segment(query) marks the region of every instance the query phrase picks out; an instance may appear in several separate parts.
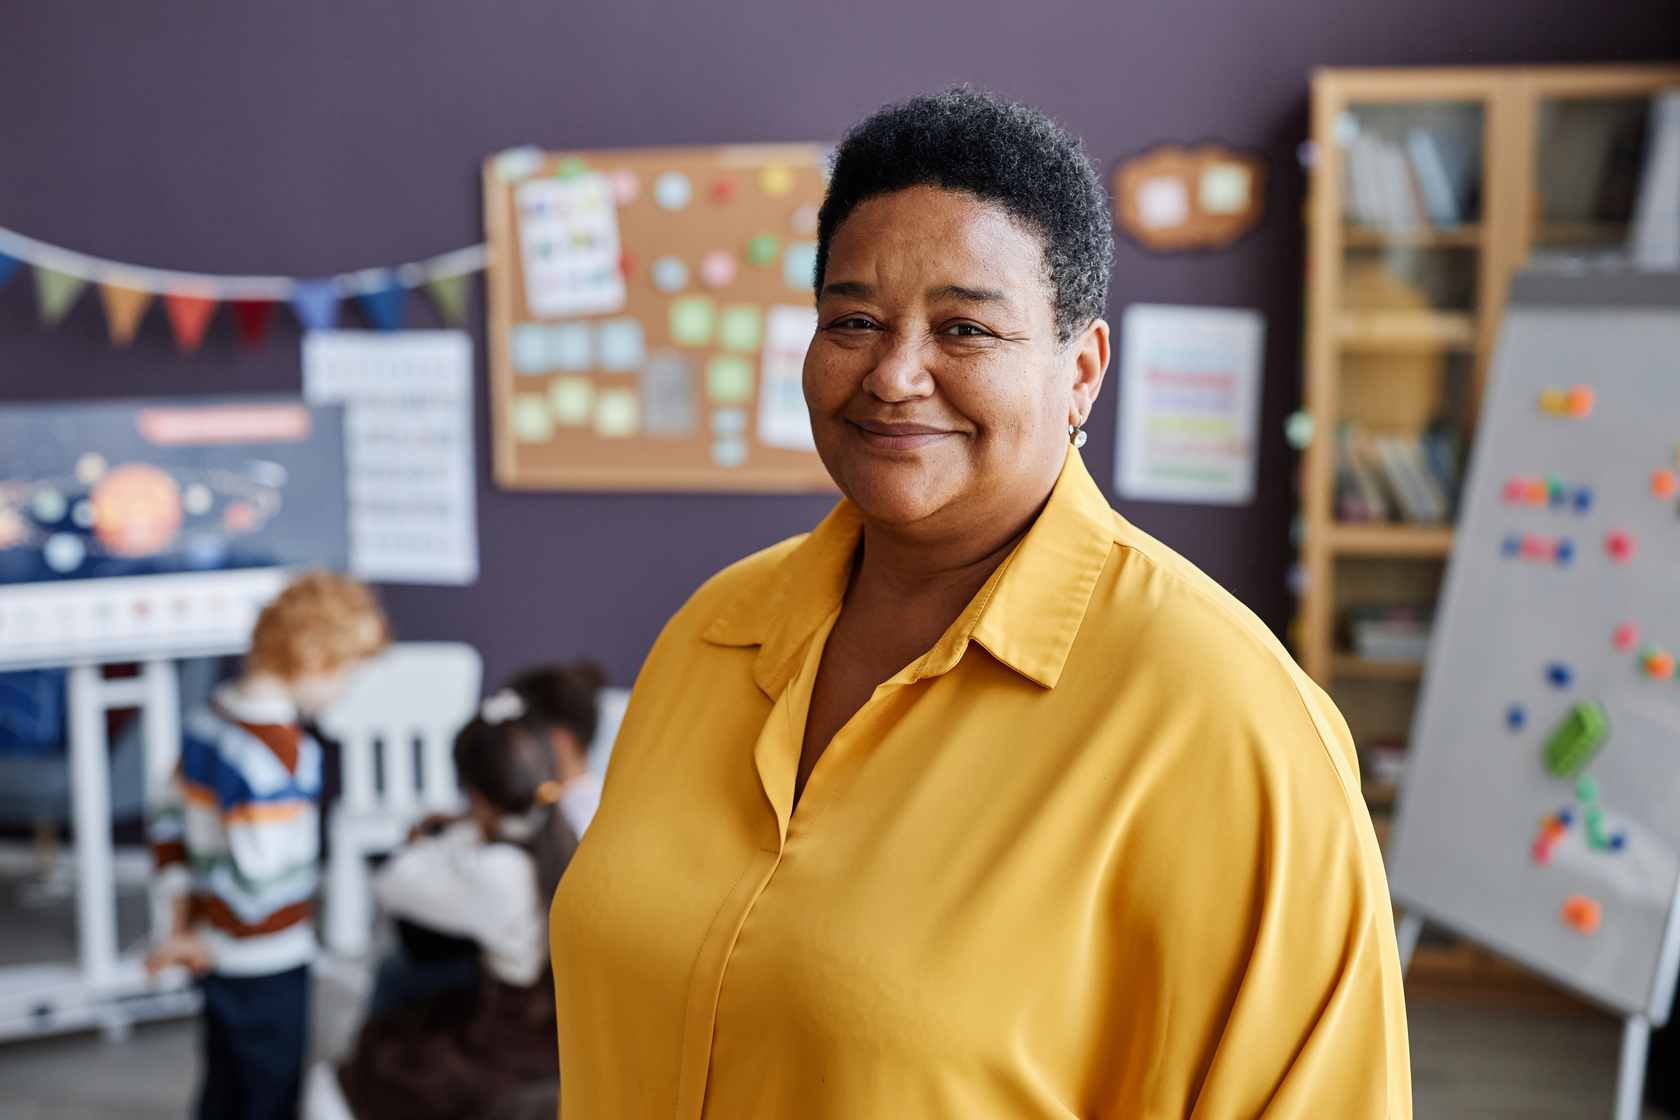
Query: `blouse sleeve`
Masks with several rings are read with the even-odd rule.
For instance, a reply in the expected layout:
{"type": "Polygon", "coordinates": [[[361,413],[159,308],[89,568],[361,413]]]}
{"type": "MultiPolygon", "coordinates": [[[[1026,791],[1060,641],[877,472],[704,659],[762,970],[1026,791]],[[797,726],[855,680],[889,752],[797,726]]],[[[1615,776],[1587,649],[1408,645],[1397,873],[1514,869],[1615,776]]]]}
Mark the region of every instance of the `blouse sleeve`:
{"type": "Polygon", "coordinates": [[[421,838],[389,858],[375,881],[375,895],[387,912],[449,934],[472,939],[480,945],[486,966],[500,979],[514,986],[527,986],[539,979],[546,956],[546,930],[538,906],[534,867],[526,851],[508,843],[483,844],[474,825],[467,821],[438,836],[421,838]]]}

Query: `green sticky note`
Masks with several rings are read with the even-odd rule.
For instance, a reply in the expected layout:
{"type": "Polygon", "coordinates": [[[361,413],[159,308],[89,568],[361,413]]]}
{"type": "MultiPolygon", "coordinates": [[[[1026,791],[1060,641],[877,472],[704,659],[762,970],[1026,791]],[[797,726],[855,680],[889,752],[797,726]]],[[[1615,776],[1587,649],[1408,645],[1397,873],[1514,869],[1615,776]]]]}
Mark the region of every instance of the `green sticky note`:
{"type": "Polygon", "coordinates": [[[714,402],[729,403],[746,401],[751,397],[753,386],[752,368],[744,359],[730,357],[719,357],[711,360],[706,366],[706,382],[708,395],[714,402]]]}
{"type": "Polygon", "coordinates": [[[777,258],[779,251],[779,244],[776,237],[768,233],[762,233],[751,238],[747,246],[747,257],[754,264],[765,265],[773,263],[777,258]]]}
{"type": "Polygon", "coordinates": [[[583,176],[587,171],[587,163],[579,157],[570,157],[561,161],[556,172],[557,177],[563,179],[575,179],[583,176]]]}
{"type": "Polygon", "coordinates": [[[751,352],[758,350],[761,344],[763,323],[759,309],[752,305],[733,305],[724,308],[719,321],[719,340],[722,347],[729,350],[751,352]]]}
{"type": "Polygon", "coordinates": [[[683,346],[705,346],[712,340],[714,313],[712,299],[702,296],[692,296],[674,300],[671,305],[670,318],[670,332],[674,343],[683,346]]]}
{"type": "Polygon", "coordinates": [[[596,435],[605,438],[628,438],[636,433],[640,424],[640,406],[639,395],[635,389],[624,388],[604,390],[597,395],[594,424],[596,435]]]}
{"type": "Polygon", "coordinates": [[[1543,759],[1548,772],[1555,778],[1567,778],[1579,772],[1602,746],[1608,735],[1608,720],[1602,705],[1592,699],[1576,704],[1554,730],[1544,746],[1543,759]]]}

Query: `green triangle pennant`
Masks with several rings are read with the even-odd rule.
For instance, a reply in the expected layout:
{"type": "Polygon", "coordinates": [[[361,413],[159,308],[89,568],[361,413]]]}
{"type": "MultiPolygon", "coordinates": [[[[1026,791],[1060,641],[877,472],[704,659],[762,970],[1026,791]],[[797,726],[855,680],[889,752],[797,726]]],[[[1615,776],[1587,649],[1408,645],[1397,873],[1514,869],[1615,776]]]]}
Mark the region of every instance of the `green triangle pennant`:
{"type": "Polygon", "coordinates": [[[42,322],[50,326],[56,326],[70,310],[86,286],[86,281],[79,278],[36,265],[34,275],[39,312],[42,322]]]}
{"type": "Polygon", "coordinates": [[[435,278],[425,282],[425,288],[445,323],[452,327],[463,326],[465,319],[468,274],[435,278]]]}

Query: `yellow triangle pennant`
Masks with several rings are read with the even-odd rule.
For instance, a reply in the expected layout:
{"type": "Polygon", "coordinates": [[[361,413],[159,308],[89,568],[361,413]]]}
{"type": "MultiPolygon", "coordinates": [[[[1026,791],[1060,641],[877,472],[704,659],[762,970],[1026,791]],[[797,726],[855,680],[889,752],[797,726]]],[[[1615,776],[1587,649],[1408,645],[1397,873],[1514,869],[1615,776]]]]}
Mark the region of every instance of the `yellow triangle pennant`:
{"type": "Polygon", "coordinates": [[[131,343],[144,316],[154,297],[152,293],[136,287],[126,286],[118,281],[126,278],[120,277],[115,281],[103,281],[99,283],[99,294],[105,310],[111,340],[116,346],[125,347],[131,343]]]}
{"type": "Polygon", "coordinates": [[[465,318],[468,276],[464,274],[427,280],[425,286],[427,291],[445,324],[452,327],[463,326],[465,318]]]}
{"type": "Polygon", "coordinates": [[[86,281],[64,273],[35,265],[34,274],[39,314],[42,322],[49,326],[56,326],[70,310],[86,286],[86,281]]]}

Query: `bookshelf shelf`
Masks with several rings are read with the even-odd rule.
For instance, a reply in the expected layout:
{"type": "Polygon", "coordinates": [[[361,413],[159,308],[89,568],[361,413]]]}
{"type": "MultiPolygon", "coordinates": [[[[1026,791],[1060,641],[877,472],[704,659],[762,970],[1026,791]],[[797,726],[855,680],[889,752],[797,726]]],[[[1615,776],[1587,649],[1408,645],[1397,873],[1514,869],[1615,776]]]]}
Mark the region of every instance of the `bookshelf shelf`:
{"type": "Polygon", "coordinates": [[[1342,312],[1338,324],[1338,338],[1344,349],[1413,350],[1474,350],[1478,337],[1476,319],[1470,312],[1431,311],[1371,311],[1347,310],[1342,312]]]}
{"type": "Polygon", "coordinates": [[[1450,526],[1423,526],[1399,524],[1332,522],[1326,526],[1329,550],[1332,554],[1346,556],[1442,558],[1450,552],[1454,532],[1450,526]]]}
{"type": "Polygon", "coordinates": [[[1423,247],[1473,247],[1481,244],[1483,237],[1482,225],[1466,224],[1452,228],[1426,227],[1402,228],[1374,227],[1350,223],[1344,227],[1343,240],[1346,246],[1355,248],[1412,246],[1423,247]]]}
{"type": "Polygon", "coordinates": [[[1376,661],[1345,653],[1333,654],[1331,670],[1334,676],[1345,678],[1400,680],[1404,681],[1421,679],[1424,667],[1423,662],[1376,661]]]}
{"type": "MultiPolygon", "coordinates": [[[[1464,463],[1511,276],[1540,248],[1550,256],[1596,253],[1626,241],[1629,192],[1613,187],[1642,156],[1624,138],[1642,136],[1645,105],[1654,91],[1680,84],[1680,64],[1628,66],[1318,70],[1312,80],[1313,163],[1308,188],[1303,407],[1316,423],[1301,462],[1298,606],[1290,641],[1304,670],[1333,694],[1361,751],[1405,740],[1421,664],[1371,661],[1355,656],[1341,639],[1354,606],[1431,609],[1454,538],[1451,525],[1338,521],[1338,446],[1363,500],[1370,450],[1441,433],[1457,439],[1464,463]]],[[[1469,964],[1487,955],[1462,944],[1418,951],[1412,976],[1433,970],[1441,986],[1509,991],[1508,975],[1469,964]]],[[[1370,783],[1363,787],[1379,843],[1386,837],[1396,794],[1394,786],[1370,783]]],[[[1388,468],[1373,504],[1386,507],[1384,485],[1404,481],[1388,468]]]]}

